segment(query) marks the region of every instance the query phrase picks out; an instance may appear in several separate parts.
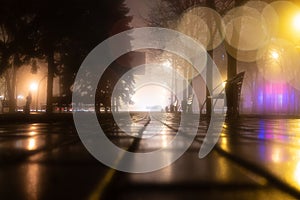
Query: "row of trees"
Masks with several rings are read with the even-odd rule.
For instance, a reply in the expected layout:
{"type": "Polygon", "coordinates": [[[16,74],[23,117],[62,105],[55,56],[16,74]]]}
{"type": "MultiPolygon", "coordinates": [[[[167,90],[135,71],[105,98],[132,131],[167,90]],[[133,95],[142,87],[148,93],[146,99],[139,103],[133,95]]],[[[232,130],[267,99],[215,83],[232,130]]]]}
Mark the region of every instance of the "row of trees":
{"type": "MultiPolygon", "coordinates": [[[[150,25],[155,26],[159,26],[171,28],[177,30],[178,28],[178,23],[182,21],[183,14],[190,10],[188,9],[199,7],[206,7],[214,10],[222,16],[223,16],[230,10],[235,7],[243,5],[247,0],[203,0],[189,0],[185,1],[177,0],[161,0],[153,10],[150,17],[150,25]]],[[[199,16],[204,15],[203,19],[205,19],[206,24],[211,25],[208,28],[210,32],[210,37],[214,38],[219,36],[217,34],[222,34],[220,28],[219,24],[211,24],[216,21],[213,15],[208,15],[204,12],[202,13],[195,13],[199,16]]],[[[228,96],[227,106],[229,115],[234,118],[238,115],[238,94],[236,91],[232,91],[230,96],[228,96]]],[[[197,39],[201,33],[201,31],[205,31],[205,27],[201,26],[200,21],[195,22],[189,22],[193,24],[188,24],[182,29],[190,29],[188,30],[178,30],[182,32],[188,31],[187,34],[197,39]]],[[[237,60],[232,54],[227,51],[228,68],[227,69],[227,78],[230,79],[237,75],[237,60]]],[[[207,102],[206,107],[207,113],[211,113],[211,101],[208,97],[209,95],[209,89],[212,89],[212,82],[211,78],[208,78],[207,83],[207,102]]],[[[213,45],[214,40],[212,38],[207,44],[208,53],[213,59],[213,50],[217,47],[213,45]]],[[[232,39],[238,40],[240,34],[234,31],[232,39]]],[[[212,77],[212,72],[208,66],[207,71],[207,77],[208,77],[212,77]]],[[[224,41],[223,45],[228,46],[229,44],[224,41]]]]}
{"type": "MultiPolygon", "coordinates": [[[[16,96],[15,92],[16,82],[16,74],[19,67],[25,64],[31,64],[33,72],[37,70],[36,59],[41,59],[48,63],[47,96],[47,112],[52,112],[53,97],[53,80],[54,76],[58,75],[62,77],[64,89],[64,96],[71,96],[71,88],[77,71],[83,60],[92,49],[102,41],[112,35],[124,30],[129,29],[129,23],[132,18],[127,16],[129,10],[125,7],[124,0],[106,0],[102,1],[96,0],[91,0],[87,1],[81,0],[68,1],[50,0],[41,1],[37,0],[20,1],[16,0],[4,0],[0,2],[0,75],[5,75],[7,92],[7,98],[10,103],[10,110],[14,112],[16,105],[16,96]]],[[[104,81],[103,84],[109,84],[104,81]]]]}

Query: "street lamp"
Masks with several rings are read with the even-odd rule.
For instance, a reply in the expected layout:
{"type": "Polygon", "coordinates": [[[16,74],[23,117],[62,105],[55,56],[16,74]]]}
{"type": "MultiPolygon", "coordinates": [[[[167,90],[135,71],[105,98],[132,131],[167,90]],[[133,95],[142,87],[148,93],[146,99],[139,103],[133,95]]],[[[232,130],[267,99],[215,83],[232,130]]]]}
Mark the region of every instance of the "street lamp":
{"type": "Polygon", "coordinates": [[[289,24],[290,28],[289,27],[290,33],[291,38],[290,38],[293,42],[295,44],[296,48],[299,46],[300,40],[300,11],[298,10],[292,15],[292,19],[291,17],[289,24]]]}
{"type": "Polygon", "coordinates": [[[300,31],[300,13],[297,13],[293,19],[293,21],[292,21],[294,29],[298,32],[300,31]]]}
{"type": "Polygon", "coordinates": [[[279,58],[279,53],[277,51],[273,50],[271,53],[271,57],[276,60],[280,59],[279,58]]]}
{"type": "Polygon", "coordinates": [[[38,84],[36,82],[32,82],[29,87],[30,91],[32,92],[36,92],[38,88],[38,84]]]}

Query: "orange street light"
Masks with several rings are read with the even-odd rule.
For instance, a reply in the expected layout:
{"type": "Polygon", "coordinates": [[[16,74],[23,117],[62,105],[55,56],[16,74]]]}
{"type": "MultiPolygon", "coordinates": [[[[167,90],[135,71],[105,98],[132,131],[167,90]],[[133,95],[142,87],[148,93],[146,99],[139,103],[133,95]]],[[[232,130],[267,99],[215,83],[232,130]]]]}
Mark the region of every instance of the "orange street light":
{"type": "Polygon", "coordinates": [[[296,31],[300,31],[300,13],[297,13],[294,17],[292,23],[293,23],[293,27],[296,31]]]}
{"type": "Polygon", "coordinates": [[[38,84],[34,82],[30,84],[29,88],[31,92],[33,92],[37,91],[38,87],[38,84]]]}
{"type": "Polygon", "coordinates": [[[273,50],[271,53],[271,57],[276,60],[280,59],[279,58],[279,53],[277,51],[273,50]]]}

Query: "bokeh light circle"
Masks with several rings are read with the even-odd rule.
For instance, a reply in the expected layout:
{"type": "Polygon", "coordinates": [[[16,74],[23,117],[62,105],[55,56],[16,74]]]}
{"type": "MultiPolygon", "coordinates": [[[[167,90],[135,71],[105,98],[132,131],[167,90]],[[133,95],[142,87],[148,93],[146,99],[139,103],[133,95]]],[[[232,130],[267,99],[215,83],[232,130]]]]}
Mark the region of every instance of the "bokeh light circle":
{"type": "Polygon", "coordinates": [[[224,24],[221,16],[214,10],[210,8],[204,7],[194,7],[189,9],[181,15],[180,19],[177,26],[177,30],[191,37],[202,44],[208,50],[214,49],[220,45],[223,41],[225,36],[224,31],[224,24]]]}
{"type": "Polygon", "coordinates": [[[290,42],[284,39],[276,39],[274,38],[269,44],[266,48],[262,58],[257,61],[257,64],[259,71],[264,77],[267,80],[275,82],[288,82],[292,81],[295,77],[295,72],[298,70],[300,61],[299,54],[295,46],[290,42]]]}
{"type": "MultiPolygon", "coordinates": [[[[179,128],[177,133],[169,144],[156,151],[145,153],[139,153],[127,151],[119,147],[112,143],[104,132],[98,121],[96,112],[86,113],[78,111],[82,102],[95,105],[95,96],[98,83],[104,72],[115,59],[131,51],[135,51],[143,49],[157,49],[173,53],[183,58],[196,68],[200,75],[206,80],[206,68],[199,68],[208,62],[212,68],[213,72],[213,77],[209,77],[218,85],[223,83],[219,70],[207,53],[203,46],[182,33],[173,30],[155,27],[148,27],[135,29],[123,32],[107,39],[92,50],[83,62],[76,76],[74,84],[74,90],[72,95],[73,109],[73,117],[76,129],[82,142],[87,149],[93,156],[104,164],[115,169],[125,172],[138,173],[144,173],[158,170],[170,165],[183,155],[193,142],[194,138],[198,131],[200,116],[199,112],[188,115],[182,114],[179,128]],[[130,47],[120,45],[125,39],[127,42],[130,35],[132,39],[130,47]],[[81,91],[90,88],[92,95],[81,96],[81,91]],[[113,55],[108,51],[108,47],[112,49],[113,55]],[[170,159],[165,159],[167,153],[170,159]],[[178,41],[175,43],[170,43],[170,41],[178,41]]],[[[223,114],[217,115],[212,111],[209,126],[199,152],[199,158],[202,158],[209,154],[218,141],[223,125],[225,118],[223,114]]]]}
{"type": "Polygon", "coordinates": [[[255,8],[247,6],[241,6],[231,10],[224,16],[225,30],[226,49],[230,55],[234,57],[240,61],[251,62],[256,60],[259,55],[258,55],[269,41],[270,39],[270,35],[267,29],[268,25],[263,15],[255,8]]]}
{"type": "Polygon", "coordinates": [[[299,43],[300,39],[300,34],[299,32],[293,23],[294,23],[295,16],[296,18],[300,13],[300,7],[293,3],[289,1],[275,1],[269,4],[272,9],[276,11],[277,15],[279,16],[278,21],[277,33],[276,37],[285,39],[295,43],[299,43]]]}

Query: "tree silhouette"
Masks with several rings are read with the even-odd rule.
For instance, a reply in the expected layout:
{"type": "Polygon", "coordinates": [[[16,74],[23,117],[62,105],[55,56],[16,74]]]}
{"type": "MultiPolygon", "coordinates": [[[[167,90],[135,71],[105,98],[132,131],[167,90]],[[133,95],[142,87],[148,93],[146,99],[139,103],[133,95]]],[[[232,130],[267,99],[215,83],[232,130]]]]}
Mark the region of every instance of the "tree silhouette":
{"type": "Polygon", "coordinates": [[[22,65],[31,61],[31,57],[34,56],[34,49],[33,36],[31,31],[33,27],[33,16],[28,13],[24,2],[10,1],[5,0],[0,2],[0,54],[1,58],[0,63],[0,74],[3,75],[4,74],[6,86],[7,91],[6,91],[9,103],[9,108],[10,112],[14,112],[16,108],[16,96],[15,92],[16,82],[16,76],[18,68],[22,65]]]}
{"type": "MultiPolygon", "coordinates": [[[[129,29],[128,24],[131,20],[131,17],[126,16],[128,12],[123,0],[106,0],[102,1],[94,0],[85,1],[81,0],[69,1],[47,0],[43,1],[35,0],[30,0],[22,2],[15,0],[0,1],[0,56],[1,60],[0,67],[0,74],[9,68],[13,69],[12,77],[10,82],[9,93],[9,98],[14,102],[15,94],[14,93],[16,68],[29,61],[34,57],[45,59],[48,64],[47,95],[47,112],[52,113],[53,97],[53,79],[56,75],[61,76],[63,92],[63,95],[70,98],[71,94],[70,88],[73,83],[75,75],[82,61],[93,48],[108,37],[123,30],[129,29]]],[[[16,105],[13,102],[12,107],[16,105]]]]}
{"type": "Polygon", "coordinates": [[[74,76],[83,60],[94,47],[109,36],[114,26],[118,21],[122,20],[126,28],[131,18],[127,16],[128,10],[124,5],[124,0],[116,0],[112,1],[108,0],[101,1],[93,0],[85,1],[81,0],[69,1],[47,0],[44,1],[32,0],[28,4],[30,12],[35,16],[34,21],[34,27],[32,31],[35,35],[35,39],[36,51],[45,58],[48,64],[47,95],[47,112],[52,113],[53,97],[53,79],[55,75],[59,75],[63,76],[63,86],[65,95],[70,96],[71,93],[70,88],[75,76],[74,76]]]}
{"type": "Polygon", "coordinates": [[[132,104],[131,97],[134,93],[134,85],[135,81],[132,73],[127,73],[131,68],[130,64],[131,56],[135,54],[129,53],[122,56],[115,61],[107,68],[99,82],[97,89],[95,98],[96,102],[96,112],[100,112],[103,108],[105,112],[112,111],[118,111],[119,108],[122,102],[126,104],[132,104]]]}
{"type": "MultiPolygon", "coordinates": [[[[238,1],[234,0],[191,0],[186,1],[174,0],[161,0],[155,8],[150,15],[150,25],[155,26],[161,26],[176,29],[178,28],[178,22],[182,21],[183,14],[190,9],[199,6],[207,7],[212,9],[218,12],[222,17],[231,9],[238,6],[243,4],[247,1],[245,0],[238,1]]],[[[237,92],[232,91],[233,96],[230,96],[227,102],[228,110],[228,114],[232,117],[236,117],[238,113],[238,99],[237,92]]],[[[227,78],[232,79],[237,73],[237,61],[235,57],[227,52],[228,65],[227,70],[227,78]]],[[[197,39],[201,33],[196,32],[205,28],[201,27],[194,22],[191,26],[187,27],[183,27],[183,30],[188,32],[188,34],[197,39]]],[[[212,83],[208,80],[206,80],[207,83],[207,113],[210,113],[211,109],[211,101],[208,97],[210,96],[209,92],[212,88],[212,83]]],[[[207,43],[209,56],[213,57],[213,48],[210,48],[211,43],[207,43]]],[[[215,37],[217,33],[217,29],[212,30],[211,27],[207,27],[210,29],[211,36],[215,37]]],[[[206,20],[206,24],[210,25],[209,24],[213,21],[210,16],[205,16],[206,20]]],[[[212,77],[209,65],[207,69],[207,77],[212,77]]],[[[231,38],[236,40],[238,37],[238,33],[234,33],[236,34],[231,38]]],[[[224,45],[229,45],[225,40],[224,45]]],[[[197,13],[197,15],[201,15],[201,13],[197,13]]],[[[202,15],[206,15],[203,12],[202,15]]]]}

